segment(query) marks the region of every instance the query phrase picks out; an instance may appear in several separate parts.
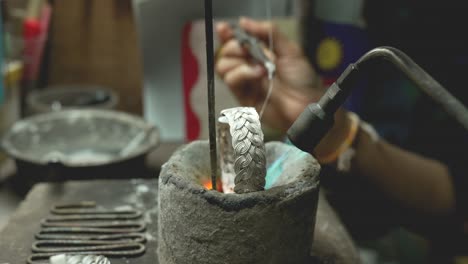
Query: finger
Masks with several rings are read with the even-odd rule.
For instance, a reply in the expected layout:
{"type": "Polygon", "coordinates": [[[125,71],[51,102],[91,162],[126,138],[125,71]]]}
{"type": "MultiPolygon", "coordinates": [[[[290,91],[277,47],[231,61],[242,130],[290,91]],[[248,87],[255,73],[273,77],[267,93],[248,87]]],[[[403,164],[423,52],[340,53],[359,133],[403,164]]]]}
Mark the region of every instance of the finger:
{"type": "Polygon", "coordinates": [[[225,43],[226,42],[233,37],[233,33],[229,23],[225,22],[218,22],[216,25],[216,31],[220,39],[221,43],[225,43]]]}
{"type": "Polygon", "coordinates": [[[221,48],[219,55],[221,57],[245,57],[247,56],[247,52],[245,50],[237,40],[231,39],[221,48]]]}
{"type": "MultiPolygon", "coordinates": [[[[250,83],[261,80],[264,76],[264,69],[258,65],[253,65],[243,64],[228,72],[225,76],[224,81],[238,97],[242,97],[240,93],[242,88],[243,87],[250,83]]],[[[261,89],[261,86],[256,88],[261,89]]]]}
{"type": "Polygon", "coordinates": [[[234,57],[222,57],[217,61],[216,68],[217,73],[222,77],[227,73],[243,64],[247,64],[246,60],[234,57]]]}
{"type": "Polygon", "coordinates": [[[278,30],[277,26],[273,22],[267,21],[258,21],[243,17],[239,21],[240,26],[248,32],[253,35],[261,39],[266,42],[270,42],[270,36],[271,34],[275,53],[279,55],[291,55],[291,52],[299,52],[300,50],[298,46],[293,42],[288,39],[282,32],[278,30]]]}
{"type": "Polygon", "coordinates": [[[275,55],[272,51],[265,47],[264,46],[263,50],[265,54],[271,61],[275,61],[276,56],[275,55]]]}
{"type": "Polygon", "coordinates": [[[266,21],[259,21],[244,17],[241,17],[239,21],[239,25],[243,28],[249,33],[263,40],[268,40],[269,37],[271,32],[272,32],[277,29],[276,28],[272,22],[266,21]]]}
{"type": "MultiPolygon", "coordinates": [[[[218,60],[224,57],[232,57],[243,58],[244,60],[251,59],[250,54],[249,56],[248,51],[236,40],[232,39],[227,42],[227,43],[223,45],[217,53],[217,60],[218,60]]],[[[273,53],[265,47],[264,51],[266,55],[270,60],[274,60],[275,57],[273,53]]]]}

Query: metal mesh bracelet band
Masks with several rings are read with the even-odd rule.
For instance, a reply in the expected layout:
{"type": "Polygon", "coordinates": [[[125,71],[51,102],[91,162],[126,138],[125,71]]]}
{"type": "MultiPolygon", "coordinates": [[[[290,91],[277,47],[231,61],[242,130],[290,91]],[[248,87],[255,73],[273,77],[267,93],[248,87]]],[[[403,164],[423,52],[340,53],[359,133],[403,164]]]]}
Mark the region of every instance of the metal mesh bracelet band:
{"type": "Polygon", "coordinates": [[[254,108],[250,107],[237,107],[223,110],[219,119],[219,143],[221,158],[221,163],[223,190],[226,193],[232,192],[241,193],[247,193],[263,190],[265,185],[266,167],[266,157],[265,148],[263,140],[264,138],[258,114],[254,108]]]}

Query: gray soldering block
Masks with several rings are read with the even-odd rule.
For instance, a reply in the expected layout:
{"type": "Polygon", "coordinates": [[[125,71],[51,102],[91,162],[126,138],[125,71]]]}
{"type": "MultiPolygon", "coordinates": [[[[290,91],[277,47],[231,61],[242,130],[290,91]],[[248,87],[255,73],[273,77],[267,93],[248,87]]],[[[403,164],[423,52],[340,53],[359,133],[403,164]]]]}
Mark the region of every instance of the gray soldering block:
{"type": "Polygon", "coordinates": [[[312,156],[292,146],[277,142],[267,143],[266,148],[268,169],[265,190],[246,194],[226,194],[204,188],[201,183],[209,180],[210,170],[209,145],[207,141],[198,141],[187,145],[178,150],[163,167],[159,180],[158,249],[159,262],[167,264],[181,264],[190,263],[217,264],[221,263],[238,264],[256,263],[260,264],[291,263],[310,263],[310,253],[313,237],[319,189],[319,176],[320,166],[312,156]]]}

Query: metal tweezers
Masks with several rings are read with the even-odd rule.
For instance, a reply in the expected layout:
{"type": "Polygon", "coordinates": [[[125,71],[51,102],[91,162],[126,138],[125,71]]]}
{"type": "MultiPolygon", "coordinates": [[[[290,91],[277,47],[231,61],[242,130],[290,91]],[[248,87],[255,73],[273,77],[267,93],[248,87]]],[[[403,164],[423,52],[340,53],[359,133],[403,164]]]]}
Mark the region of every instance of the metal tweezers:
{"type": "Polygon", "coordinates": [[[272,79],[276,71],[276,66],[274,62],[269,59],[264,50],[259,40],[253,36],[249,34],[243,29],[235,23],[231,23],[231,27],[233,30],[234,37],[238,40],[240,44],[248,50],[250,55],[256,60],[261,63],[267,70],[269,79],[272,79]]]}

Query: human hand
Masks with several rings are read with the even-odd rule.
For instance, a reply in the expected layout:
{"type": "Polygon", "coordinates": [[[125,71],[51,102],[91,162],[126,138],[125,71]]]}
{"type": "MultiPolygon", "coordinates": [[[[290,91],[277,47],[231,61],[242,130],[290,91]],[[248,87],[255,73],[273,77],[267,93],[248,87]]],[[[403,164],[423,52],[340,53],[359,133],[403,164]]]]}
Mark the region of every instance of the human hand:
{"type": "MultiPolygon", "coordinates": [[[[273,52],[266,51],[276,65],[276,74],[273,81],[274,89],[263,116],[265,123],[284,132],[290,127],[292,123],[309,103],[318,99],[323,93],[319,78],[306,58],[298,44],[286,38],[273,23],[241,18],[238,24],[248,33],[267,43],[271,32],[273,36],[273,52]]],[[[228,24],[223,22],[218,24],[216,29],[222,45],[217,57],[216,70],[218,74],[226,83],[242,105],[255,107],[259,112],[267,95],[269,86],[266,69],[251,58],[248,53],[233,36],[232,28],[228,24]]]]}

